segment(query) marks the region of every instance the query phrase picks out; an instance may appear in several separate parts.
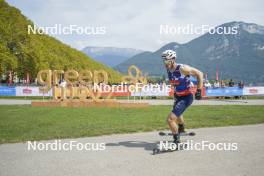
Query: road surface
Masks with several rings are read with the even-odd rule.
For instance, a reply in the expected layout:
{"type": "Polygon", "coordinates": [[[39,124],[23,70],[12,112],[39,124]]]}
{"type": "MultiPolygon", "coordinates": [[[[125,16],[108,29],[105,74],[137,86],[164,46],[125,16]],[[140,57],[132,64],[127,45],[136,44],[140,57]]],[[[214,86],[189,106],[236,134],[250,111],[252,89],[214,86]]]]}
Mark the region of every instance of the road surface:
{"type": "MultiPolygon", "coordinates": [[[[158,136],[157,132],[152,132],[116,135],[61,140],[61,143],[68,143],[71,141],[76,141],[83,144],[90,143],[105,143],[105,150],[101,151],[91,151],[84,150],[80,151],[76,150],[68,151],[51,150],[45,151],[39,150],[37,151],[27,150],[27,143],[5,144],[0,145],[0,175],[3,176],[34,176],[41,175],[71,176],[75,175],[82,176],[86,175],[97,176],[134,176],[145,175],[156,176],[160,175],[164,176],[213,176],[257,176],[264,175],[264,136],[264,124],[253,125],[229,127],[208,128],[194,129],[197,135],[193,137],[183,137],[182,141],[192,140],[196,143],[203,141],[208,141],[212,143],[236,143],[238,150],[232,151],[219,151],[206,149],[202,151],[189,150],[152,155],[152,149],[162,140],[171,139],[168,137],[162,137],[158,136]]],[[[44,144],[53,142],[55,140],[39,141],[44,144]]]]}

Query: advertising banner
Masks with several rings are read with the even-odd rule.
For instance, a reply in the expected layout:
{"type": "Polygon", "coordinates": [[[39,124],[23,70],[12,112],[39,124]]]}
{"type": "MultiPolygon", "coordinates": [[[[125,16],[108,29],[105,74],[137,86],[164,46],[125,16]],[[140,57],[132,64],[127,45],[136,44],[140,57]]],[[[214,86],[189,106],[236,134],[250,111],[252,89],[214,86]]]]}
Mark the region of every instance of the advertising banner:
{"type": "Polygon", "coordinates": [[[23,86],[17,86],[16,89],[16,94],[14,95],[19,96],[52,96],[52,89],[47,93],[43,93],[39,91],[39,87],[23,86]]]}
{"type": "Polygon", "coordinates": [[[16,96],[16,87],[12,86],[0,86],[0,96],[16,96]]]}
{"type": "Polygon", "coordinates": [[[222,88],[207,88],[206,91],[206,96],[242,96],[243,94],[243,89],[238,87],[226,87],[222,88]]]}
{"type": "Polygon", "coordinates": [[[244,87],[243,91],[243,95],[264,95],[264,87],[244,87]]]}

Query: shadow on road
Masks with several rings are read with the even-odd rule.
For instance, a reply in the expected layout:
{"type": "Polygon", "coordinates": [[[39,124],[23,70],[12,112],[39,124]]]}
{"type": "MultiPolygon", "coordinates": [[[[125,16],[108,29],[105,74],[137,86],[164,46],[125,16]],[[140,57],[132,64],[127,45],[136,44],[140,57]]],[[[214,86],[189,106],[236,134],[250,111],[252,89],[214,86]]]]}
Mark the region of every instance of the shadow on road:
{"type": "Polygon", "coordinates": [[[122,146],[134,148],[143,148],[148,151],[152,151],[156,146],[157,148],[157,143],[158,145],[160,141],[152,143],[141,141],[122,141],[124,142],[112,143],[106,143],[106,146],[122,146]]]}

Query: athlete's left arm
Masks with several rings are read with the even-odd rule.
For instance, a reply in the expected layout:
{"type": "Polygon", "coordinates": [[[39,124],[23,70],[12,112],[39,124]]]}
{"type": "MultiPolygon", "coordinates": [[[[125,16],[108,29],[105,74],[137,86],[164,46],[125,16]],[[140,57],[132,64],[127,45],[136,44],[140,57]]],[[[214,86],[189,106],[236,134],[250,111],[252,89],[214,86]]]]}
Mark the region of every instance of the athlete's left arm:
{"type": "Polygon", "coordinates": [[[199,70],[190,66],[186,65],[185,65],[181,67],[181,72],[185,74],[186,75],[192,75],[196,77],[198,81],[197,87],[198,89],[202,89],[203,85],[203,73],[199,70]]]}

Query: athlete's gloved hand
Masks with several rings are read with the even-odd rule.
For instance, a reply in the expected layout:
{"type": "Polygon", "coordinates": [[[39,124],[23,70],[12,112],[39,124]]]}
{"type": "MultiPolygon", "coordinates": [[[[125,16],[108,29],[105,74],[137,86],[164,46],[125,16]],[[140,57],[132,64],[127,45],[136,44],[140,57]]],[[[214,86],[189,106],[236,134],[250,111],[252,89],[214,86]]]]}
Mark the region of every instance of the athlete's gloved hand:
{"type": "Polygon", "coordinates": [[[195,99],[197,100],[201,100],[202,99],[201,90],[202,89],[197,89],[196,93],[195,94],[195,99]]]}
{"type": "Polygon", "coordinates": [[[174,100],[176,101],[179,97],[175,92],[174,95],[174,100]]]}

